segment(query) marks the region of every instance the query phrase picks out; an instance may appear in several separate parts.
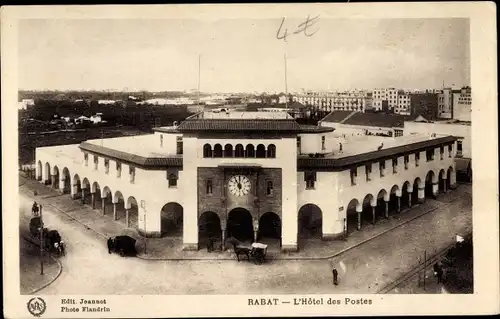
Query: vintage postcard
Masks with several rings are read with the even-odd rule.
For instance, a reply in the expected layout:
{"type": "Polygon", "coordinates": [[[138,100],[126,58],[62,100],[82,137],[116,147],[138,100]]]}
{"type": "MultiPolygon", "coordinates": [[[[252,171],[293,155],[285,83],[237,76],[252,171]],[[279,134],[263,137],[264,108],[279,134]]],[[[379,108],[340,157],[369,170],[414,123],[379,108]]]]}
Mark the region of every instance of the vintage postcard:
{"type": "Polygon", "coordinates": [[[124,318],[171,317],[489,314],[499,313],[499,235],[497,138],[496,7],[492,2],[433,3],[90,6],[3,7],[1,12],[3,240],[4,260],[4,309],[6,318],[124,318]]]}

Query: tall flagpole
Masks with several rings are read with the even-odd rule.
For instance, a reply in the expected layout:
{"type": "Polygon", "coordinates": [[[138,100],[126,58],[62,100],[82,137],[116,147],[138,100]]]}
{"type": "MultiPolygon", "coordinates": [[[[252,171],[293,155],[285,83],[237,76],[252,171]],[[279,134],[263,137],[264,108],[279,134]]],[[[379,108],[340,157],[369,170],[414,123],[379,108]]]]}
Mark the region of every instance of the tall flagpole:
{"type": "Polygon", "coordinates": [[[285,77],[285,86],[286,108],[286,112],[288,112],[288,98],[287,81],[287,61],[286,52],[284,55],[285,77]]]}

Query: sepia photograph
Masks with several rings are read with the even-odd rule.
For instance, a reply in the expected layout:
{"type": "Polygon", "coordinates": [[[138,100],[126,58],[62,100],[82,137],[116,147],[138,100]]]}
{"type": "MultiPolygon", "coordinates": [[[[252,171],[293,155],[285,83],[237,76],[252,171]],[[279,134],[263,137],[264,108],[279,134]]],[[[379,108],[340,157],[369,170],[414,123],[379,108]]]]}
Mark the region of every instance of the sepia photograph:
{"type": "Polygon", "coordinates": [[[114,309],[106,295],[210,296],[253,295],[240,303],[244,306],[373,305],[369,295],[477,295],[474,230],[480,220],[473,217],[473,187],[477,181],[473,158],[484,156],[482,146],[472,144],[473,110],[485,106],[475,89],[484,84],[472,80],[471,18],[466,16],[372,17],[337,15],[315,9],[294,16],[280,15],[233,17],[213,10],[215,18],[207,19],[179,11],[177,16],[147,18],[130,14],[125,18],[36,16],[16,20],[14,82],[10,84],[18,106],[2,105],[15,110],[16,148],[18,208],[9,205],[10,225],[16,225],[16,249],[19,281],[17,288],[22,298],[26,316],[43,316],[52,295],[53,314],[64,316],[112,316],[114,309]]]}

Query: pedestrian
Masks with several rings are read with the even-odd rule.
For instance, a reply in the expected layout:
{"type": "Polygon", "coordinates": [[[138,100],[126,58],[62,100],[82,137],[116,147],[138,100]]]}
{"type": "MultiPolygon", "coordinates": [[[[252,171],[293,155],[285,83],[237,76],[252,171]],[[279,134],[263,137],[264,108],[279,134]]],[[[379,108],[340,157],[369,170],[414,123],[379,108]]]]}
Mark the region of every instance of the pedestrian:
{"type": "Polygon", "coordinates": [[[339,150],[341,154],[342,152],[342,143],[340,143],[340,147],[339,150]]]}
{"type": "Polygon", "coordinates": [[[334,285],[338,285],[338,272],[336,268],[333,268],[332,272],[333,276],[333,283],[334,285]]]}
{"type": "Polygon", "coordinates": [[[39,210],[38,204],[35,202],[37,201],[35,201],[32,207],[32,212],[34,216],[38,216],[39,210]]]}
{"type": "Polygon", "coordinates": [[[438,284],[442,282],[443,270],[439,262],[437,262],[433,265],[434,275],[436,276],[438,284]]]}

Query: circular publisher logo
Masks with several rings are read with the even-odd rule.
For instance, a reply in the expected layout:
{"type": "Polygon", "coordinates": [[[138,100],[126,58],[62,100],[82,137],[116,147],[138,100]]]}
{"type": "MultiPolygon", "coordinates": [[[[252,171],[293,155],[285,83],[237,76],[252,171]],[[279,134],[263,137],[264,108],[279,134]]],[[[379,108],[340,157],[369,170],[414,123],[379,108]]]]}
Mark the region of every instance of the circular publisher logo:
{"type": "Polygon", "coordinates": [[[33,297],[35,298],[30,299],[27,305],[28,310],[32,315],[36,317],[40,317],[45,311],[46,309],[46,305],[45,301],[41,298],[37,297],[33,297]]]}

